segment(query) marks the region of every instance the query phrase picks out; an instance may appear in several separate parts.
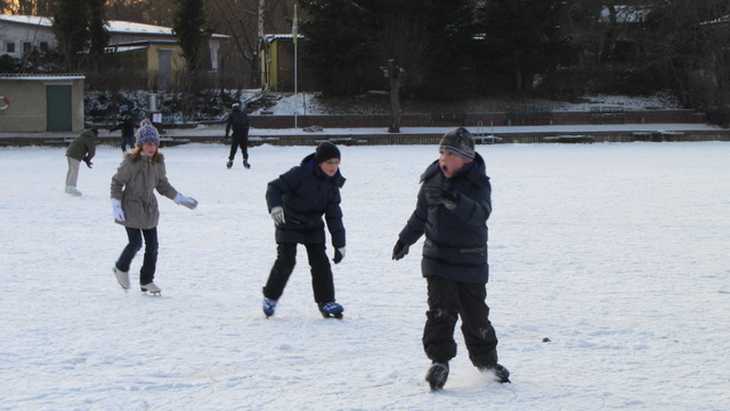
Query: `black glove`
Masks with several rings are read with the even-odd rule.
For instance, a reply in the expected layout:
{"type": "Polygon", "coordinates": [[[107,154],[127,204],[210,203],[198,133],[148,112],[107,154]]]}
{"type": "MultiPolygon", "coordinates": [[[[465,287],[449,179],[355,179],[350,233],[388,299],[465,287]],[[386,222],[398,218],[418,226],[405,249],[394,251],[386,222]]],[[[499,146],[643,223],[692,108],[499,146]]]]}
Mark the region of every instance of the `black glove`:
{"type": "Polygon", "coordinates": [[[429,207],[437,207],[441,205],[445,206],[448,210],[452,210],[456,208],[458,202],[458,198],[457,194],[439,187],[424,187],[424,193],[426,202],[429,207]]]}
{"type": "Polygon", "coordinates": [[[345,255],[345,247],[341,247],[339,248],[335,248],[335,252],[333,260],[334,264],[338,264],[344,259],[345,255]]]}
{"type": "Polygon", "coordinates": [[[88,168],[92,168],[93,164],[91,160],[87,157],[85,156],[81,159],[84,161],[88,168]]]}
{"type": "Polygon", "coordinates": [[[442,198],[441,203],[449,210],[453,210],[457,207],[458,203],[458,196],[456,193],[446,190],[442,190],[442,198]]]}
{"type": "Polygon", "coordinates": [[[400,240],[397,240],[397,241],[393,248],[392,259],[397,261],[398,260],[402,259],[405,255],[407,255],[409,250],[409,246],[400,240]]]}

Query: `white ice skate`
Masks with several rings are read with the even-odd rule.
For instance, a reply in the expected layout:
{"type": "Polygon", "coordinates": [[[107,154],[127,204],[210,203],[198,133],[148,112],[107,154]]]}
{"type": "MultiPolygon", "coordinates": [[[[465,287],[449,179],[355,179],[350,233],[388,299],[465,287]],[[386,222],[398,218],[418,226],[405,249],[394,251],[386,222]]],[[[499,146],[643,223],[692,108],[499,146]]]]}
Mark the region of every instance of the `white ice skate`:
{"type": "Polygon", "coordinates": [[[82,194],[76,187],[72,186],[68,185],[70,186],[66,186],[65,191],[65,192],[74,196],[81,196],[82,194]]]}
{"type": "Polygon", "coordinates": [[[119,284],[122,288],[126,290],[130,288],[129,272],[125,272],[120,270],[115,266],[113,268],[113,272],[119,284]]]}
{"type": "Polygon", "coordinates": [[[140,286],[141,291],[152,295],[161,295],[161,289],[153,282],[149,282],[151,283],[145,284],[140,286]]]}

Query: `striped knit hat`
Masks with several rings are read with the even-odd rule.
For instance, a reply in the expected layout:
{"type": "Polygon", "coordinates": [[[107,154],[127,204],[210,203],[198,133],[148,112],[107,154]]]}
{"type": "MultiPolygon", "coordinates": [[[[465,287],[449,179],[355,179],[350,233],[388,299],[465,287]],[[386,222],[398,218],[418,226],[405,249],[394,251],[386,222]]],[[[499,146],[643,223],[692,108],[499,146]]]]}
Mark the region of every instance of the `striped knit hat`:
{"type": "Polygon", "coordinates": [[[444,135],[440,143],[440,149],[448,151],[463,158],[470,160],[474,159],[476,155],[474,141],[469,131],[462,127],[456,129],[449,132],[444,135]]]}

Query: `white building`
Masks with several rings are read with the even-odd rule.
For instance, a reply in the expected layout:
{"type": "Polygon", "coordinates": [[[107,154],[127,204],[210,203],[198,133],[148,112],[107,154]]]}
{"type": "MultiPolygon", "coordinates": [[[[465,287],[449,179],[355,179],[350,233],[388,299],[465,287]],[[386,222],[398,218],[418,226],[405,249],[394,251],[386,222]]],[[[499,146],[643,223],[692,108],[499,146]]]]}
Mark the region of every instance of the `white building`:
{"type": "MultiPolygon", "coordinates": [[[[43,50],[55,48],[57,44],[52,28],[52,20],[46,17],[19,15],[8,15],[0,14],[0,55],[7,54],[16,58],[21,58],[34,47],[43,50]]],[[[114,20],[109,20],[107,27],[110,37],[109,46],[124,45],[137,42],[177,42],[172,28],[161,26],[114,20]]],[[[209,39],[211,71],[217,71],[219,66],[220,41],[230,36],[219,34],[213,34],[209,39]]]]}

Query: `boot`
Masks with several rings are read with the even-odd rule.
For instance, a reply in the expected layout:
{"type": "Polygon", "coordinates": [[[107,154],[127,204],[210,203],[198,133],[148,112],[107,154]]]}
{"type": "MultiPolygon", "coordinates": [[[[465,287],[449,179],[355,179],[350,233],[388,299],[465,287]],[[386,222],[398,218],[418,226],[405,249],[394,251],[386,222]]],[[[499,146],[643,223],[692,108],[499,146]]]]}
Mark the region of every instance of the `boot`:
{"type": "Polygon", "coordinates": [[[432,391],[437,391],[442,389],[446,382],[449,374],[449,367],[448,363],[443,363],[433,362],[426,375],[425,379],[429,384],[432,391]]]}
{"type": "Polygon", "coordinates": [[[481,372],[490,372],[494,373],[495,378],[497,382],[504,383],[511,383],[509,378],[510,374],[509,370],[500,364],[497,363],[493,366],[478,367],[481,372]]]}
{"type": "Polygon", "coordinates": [[[233,164],[233,161],[232,160],[228,160],[226,164],[226,167],[229,169],[231,169],[233,164]]]}
{"type": "Polygon", "coordinates": [[[251,168],[250,164],[248,162],[246,158],[245,160],[244,158],[243,163],[244,168],[249,169],[251,168]]]}

